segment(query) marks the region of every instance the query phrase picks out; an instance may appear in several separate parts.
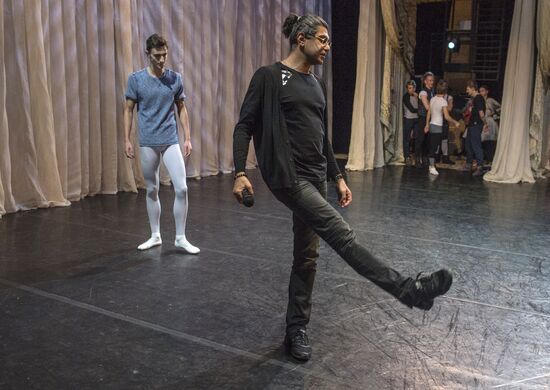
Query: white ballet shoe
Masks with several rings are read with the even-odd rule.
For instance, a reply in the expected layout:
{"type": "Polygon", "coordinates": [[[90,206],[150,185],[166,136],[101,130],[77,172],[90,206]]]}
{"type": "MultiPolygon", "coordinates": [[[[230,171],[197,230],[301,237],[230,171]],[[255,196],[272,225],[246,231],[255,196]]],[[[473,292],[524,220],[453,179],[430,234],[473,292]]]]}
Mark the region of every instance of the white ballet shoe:
{"type": "Polygon", "coordinates": [[[175,242],[175,246],[184,250],[188,253],[191,254],[196,254],[200,253],[200,249],[197,247],[188,242],[185,236],[176,236],[175,242]]]}
{"type": "Polygon", "coordinates": [[[137,250],[146,250],[151,248],[162,244],[162,241],[160,235],[157,235],[153,234],[147,241],[138,246],[137,250]]]}

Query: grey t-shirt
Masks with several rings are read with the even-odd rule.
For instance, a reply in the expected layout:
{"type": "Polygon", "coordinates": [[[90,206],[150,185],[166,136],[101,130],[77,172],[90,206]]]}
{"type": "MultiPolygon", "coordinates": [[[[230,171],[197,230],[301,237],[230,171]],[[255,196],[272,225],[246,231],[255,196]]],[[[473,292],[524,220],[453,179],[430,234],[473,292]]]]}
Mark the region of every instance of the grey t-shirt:
{"type": "Polygon", "coordinates": [[[178,137],[174,106],[175,102],[186,98],[183,87],[182,78],[180,74],[171,70],[166,69],[163,75],[159,78],[153,76],[148,73],[147,68],[130,74],[128,80],[127,89],[125,94],[126,98],[132,100],[137,103],[139,135],[139,142],[140,146],[160,146],[178,144],[178,137]]]}

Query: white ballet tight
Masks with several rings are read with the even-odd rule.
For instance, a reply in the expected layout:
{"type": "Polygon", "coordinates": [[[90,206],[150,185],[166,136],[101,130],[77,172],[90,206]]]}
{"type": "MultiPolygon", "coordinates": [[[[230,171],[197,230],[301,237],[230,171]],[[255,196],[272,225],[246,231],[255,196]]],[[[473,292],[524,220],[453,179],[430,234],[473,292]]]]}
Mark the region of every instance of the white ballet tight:
{"type": "Polygon", "coordinates": [[[170,176],[175,192],[175,197],[173,210],[176,228],[176,245],[181,247],[192,253],[198,253],[198,249],[187,242],[185,234],[188,204],[186,177],[186,170],[182,154],[178,144],[168,146],[150,147],[140,147],[141,164],[147,188],[146,205],[152,234],[150,239],[137,248],[143,250],[161,244],[160,231],[160,224],[161,206],[158,195],[159,189],[159,170],[161,159],[162,158],[170,176]]]}

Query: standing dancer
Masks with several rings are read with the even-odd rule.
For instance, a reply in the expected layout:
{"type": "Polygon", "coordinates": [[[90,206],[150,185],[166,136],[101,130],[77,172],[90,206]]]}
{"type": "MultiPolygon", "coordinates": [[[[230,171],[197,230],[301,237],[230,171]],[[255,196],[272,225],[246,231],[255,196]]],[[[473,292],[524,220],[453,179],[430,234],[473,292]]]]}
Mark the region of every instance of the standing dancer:
{"type": "Polygon", "coordinates": [[[424,131],[426,133],[430,133],[429,166],[429,174],[436,176],[439,174],[435,166],[435,158],[439,155],[442,142],[442,138],[444,131],[444,120],[451,122],[458,128],[459,123],[452,118],[449,113],[449,105],[447,97],[447,91],[448,85],[445,80],[440,80],[437,85],[436,90],[436,95],[430,101],[430,110],[428,111],[427,120],[424,131]]]}
{"type": "Polygon", "coordinates": [[[253,188],[246,174],[245,167],[250,141],[253,137],[258,162],[263,178],[275,197],[292,211],[294,239],[293,262],[289,286],[285,344],[292,357],[301,360],[308,360],[312,353],[305,328],[310,318],[313,287],[319,250],[319,236],[323,239],[357,272],[391,294],[407,306],[428,310],[432,307],[434,298],[445,293],[451,287],[452,275],[445,268],[429,275],[420,275],[415,279],[403,276],[376,257],[357,242],[355,233],[336,210],[327,201],[327,179],[334,180],[341,208],[348,206],[352,200],[352,194],[339,171],[328,137],[326,89],[322,80],[312,73],[312,65],[322,65],[331,47],[327,24],[321,17],[310,15],[299,17],[293,14],[284,21],[283,32],[290,42],[291,52],[283,61],[262,67],[255,72],[241,108],[240,117],[234,131],[234,149],[235,179],[233,192],[240,203],[243,199],[243,189],[253,193],[253,188]]]}
{"type": "Polygon", "coordinates": [[[184,149],[186,157],[190,155],[192,148],[190,140],[189,120],[184,102],[185,96],[181,75],[165,67],[168,48],[166,39],[154,33],[146,42],[146,53],[149,60],[149,67],[129,75],[126,95],[126,102],[124,111],[125,153],[128,158],[134,158],[134,152],[131,140],[132,125],[134,108],[137,104],[141,164],[147,188],[146,205],[151,231],[151,237],[139,246],[138,250],[145,250],[161,244],[160,223],[161,205],[158,197],[159,185],[159,166],[162,158],[169,173],[175,190],[175,198],[173,210],[176,226],[175,246],[184,249],[187,253],[196,254],[201,251],[186,240],[185,232],[188,204],[185,166],[178,139],[178,128],[175,117],[174,107],[176,107],[185,136],[184,149]]]}
{"type": "Polygon", "coordinates": [[[424,132],[424,129],[427,123],[427,115],[430,108],[430,100],[434,95],[433,91],[434,75],[430,72],[426,72],[422,78],[423,86],[421,92],[419,93],[418,112],[418,121],[416,129],[415,152],[416,167],[422,168],[424,163],[424,159],[427,153],[427,149],[426,145],[429,134],[424,132]]]}
{"type": "Polygon", "coordinates": [[[414,80],[409,80],[406,84],[407,91],[402,98],[404,114],[403,121],[403,152],[406,165],[413,165],[410,156],[410,145],[411,135],[415,130],[418,120],[418,95],[415,90],[416,88],[416,84],[414,80]]]}
{"type": "Polygon", "coordinates": [[[472,80],[467,82],[466,92],[472,99],[472,104],[471,117],[468,124],[466,142],[467,166],[471,166],[473,171],[472,176],[479,176],[483,175],[483,159],[484,161],[481,139],[481,135],[485,122],[485,114],[486,106],[484,98],[478,93],[478,86],[476,82],[472,80]]]}

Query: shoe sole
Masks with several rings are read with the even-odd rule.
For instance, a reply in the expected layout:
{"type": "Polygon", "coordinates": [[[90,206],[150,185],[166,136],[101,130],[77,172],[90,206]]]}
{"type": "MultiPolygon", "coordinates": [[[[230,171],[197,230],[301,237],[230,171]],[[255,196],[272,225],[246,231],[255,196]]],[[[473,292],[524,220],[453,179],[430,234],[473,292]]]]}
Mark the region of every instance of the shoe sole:
{"type": "Polygon", "coordinates": [[[438,291],[437,295],[432,298],[443,295],[449,290],[451,286],[453,281],[453,277],[451,272],[445,269],[436,272],[441,281],[441,286],[442,288],[438,291]]]}

